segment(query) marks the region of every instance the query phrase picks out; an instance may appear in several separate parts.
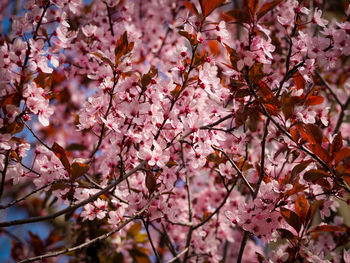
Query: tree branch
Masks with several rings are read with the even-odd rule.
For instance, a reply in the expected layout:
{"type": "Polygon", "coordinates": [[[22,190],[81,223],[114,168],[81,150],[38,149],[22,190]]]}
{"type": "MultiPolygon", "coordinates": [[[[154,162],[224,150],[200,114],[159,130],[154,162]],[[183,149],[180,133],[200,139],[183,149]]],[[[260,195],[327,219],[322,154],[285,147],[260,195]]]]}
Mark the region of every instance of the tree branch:
{"type": "Polygon", "coordinates": [[[159,196],[159,193],[152,197],[142,209],[133,216],[120,225],[119,227],[103,235],[97,237],[87,242],[81,244],[77,246],[70,248],[66,248],[66,249],[55,252],[53,252],[43,255],[30,258],[21,261],[18,263],[26,263],[44,259],[47,258],[54,257],[71,252],[73,252],[79,250],[83,248],[99,241],[107,239],[108,237],[124,228],[124,227],[137,218],[142,215],[142,214],[150,205],[153,200],[158,196],[159,196]]]}
{"type": "Polygon", "coordinates": [[[6,153],[5,158],[4,168],[2,172],[1,171],[2,175],[2,176],[0,188],[0,199],[3,193],[6,177],[6,174],[9,163],[10,150],[9,149],[6,153]]]}
{"type": "Polygon", "coordinates": [[[22,197],[15,200],[5,205],[0,205],[0,210],[8,208],[26,199],[30,196],[50,186],[58,182],[56,181],[54,181],[50,183],[36,189],[22,197]]]}
{"type": "Polygon", "coordinates": [[[155,247],[151,236],[149,230],[149,222],[145,222],[144,218],[142,217],[141,216],[141,221],[142,221],[144,226],[150,243],[153,251],[157,259],[157,262],[161,263],[161,259],[156,248],[155,247]]]}
{"type": "Polygon", "coordinates": [[[167,263],[171,263],[177,261],[181,256],[187,252],[188,252],[189,248],[187,246],[186,248],[173,258],[166,262],[167,263]]]}
{"type": "Polygon", "coordinates": [[[110,191],[111,189],[119,184],[133,174],[143,168],[145,162],[143,161],[136,167],[130,171],[122,178],[120,178],[116,181],[112,183],[102,190],[93,195],[87,199],[78,203],[74,205],[61,210],[55,213],[50,215],[33,217],[25,219],[22,219],[10,221],[0,222],[0,228],[3,227],[7,227],[9,226],[25,224],[37,222],[53,219],[64,214],[73,212],[78,208],[96,200],[102,195],[110,191]]]}
{"type": "Polygon", "coordinates": [[[318,70],[315,70],[315,72],[318,77],[321,81],[322,83],[331,94],[339,105],[342,107],[343,105],[336,94],[335,93],[328,83],[322,76],[318,70]]]}
{"type": "Polygon", "coordinates": [[[111,15],[110,8],[107,3],[106,1],[105,4],[107,9],[109,24],[112,36],[114,36],[114,31],[112,21],[111,15]]]}
{"type": "Polygon", "coordinates": [[[243,174],[237,166],[228,155],[224,150],[212,145],[211,147],[215,150],[219,151],[224,154],[227,159],[237,172],[238,174],[243,180],[246,185],[250,191],[253,196],[254,194],[254,190],[253,188],[243,174]]]}

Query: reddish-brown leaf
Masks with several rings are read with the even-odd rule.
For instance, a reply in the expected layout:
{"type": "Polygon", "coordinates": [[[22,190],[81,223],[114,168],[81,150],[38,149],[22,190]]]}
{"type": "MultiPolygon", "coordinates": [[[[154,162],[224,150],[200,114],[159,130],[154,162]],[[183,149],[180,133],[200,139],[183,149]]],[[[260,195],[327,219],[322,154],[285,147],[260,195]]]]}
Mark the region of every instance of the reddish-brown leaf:
{"type": "Polygon", "coordinates": [[[293,98],[294,97],[289,96],[287,93],[283,93],[281,97],[281,109],[285,117],[285,120],[288,120],[292,115],[294,113],[295,101],[293,98]]]}
{"type": "Polygon", "coordinates": [[[146,174],[145,183],[150,195],[156,190],[156,186],[157,184],[155,174],[154,176],[153,172],[149,171],[146,174]]]}
{"type": "Polygon", "coordinates": [[[115,60],[118,61],[119,61],[120,57],[126,53],[128,44],[127,32],[125,31],[122,35],[118,40],[115,46],[114,52],[115,54],[115,60]]]}
{"type": "Polygon", "coordinates": [[[62,231],[59,229],[55,229],[51,230],[51,231],[49,235],[45,240],[45,246],[47,247],[54,244],[59,241],[63,239],[64,235],[63,237],[61,234],[62,231]]]}
{"type": "Polygon", "coordinates": [[[321,170],[315,169],[313,169],[306,172],[305,171],[304,177],[303,175],[304,180],[309,181],[314,181],[324,177],[328,177],[330,175],[326,172],[321,170]]]}
{"type": "Polygon", "coordinates": [[[309,231],[308,232],[308,233],[319,232],[336,232],[341,231],[339,232],[343,232],[346,230],[343,228],[338,226],[328,225],[320,225],[315,227],[309,231]]]}
{"type": "Polygon", "coordinates": [[[330,151],[332,154],[338,152],[343,146],[343,141],[342,136],[340,131],[335,137],[332,142],[330,149],[330,151]]]}
{"type": "Polygon", "coordinates": [[[311,144],[308,146],[310,150],[322,160],[326,163],[328,163],[331,159],[329,155],[328,151],[323,148],[318,144],[311,144]]]}
{"type": "Polygon", "coordinates": [[[305,194],[299,194],[295,202],[295,209],[297,214],[301,220],[301,222],[305,222],[305,221],[308,211],[309,208],[307,200],[304,195],[305,194]]]}
{"type": "Polygon", "coordinates": [[[239,58],[238,54],[237,54],[236,50],[235,50],[229,46],[225,44],[224,44],[228,53],[229,53],[230,62],[233,68],[234,69],[238,71],[237,66],[237,62],[239,58]]]}
{"type": "Polygon", "coordinates": [[[202,11],[204,17],[206,17],[210,15],[215,9],[225,2],[225,0],[199,0],[202,11]]]}
{"type": "Polygon", "coordinates": [[[220,51],[219,45],[218,41],[214,40],[209,40],[208,43],[209,48],[211,53],[215,55],[219,55],[220,51]]]}
{"type": "Polygon", "coordinates": [[[234,20],[234,21],[242,23],[250,23],[250,17],[247,13],[237,9],[233,9],[233,10],[227,12],[223,14],[223,18],[226,22],[230,22],[234,20]]]}
{"type": "Polygon", "coordinates": [[[291,196],[297,193],[302,192],[306,189],[308,188],[304,185],[300,184],[298,180],[296,180],[293,184],[293,188],[290,190],[284,193],[285,198],[286,197],[291,196]]]}
{"type": "Polygon", "coordinates": [[[39,255],[43,253],[44,252],[46,247],[45,246],[41,239],[38,235],[33,233],[30,231],[28,231],[28,232],[30,239],[30,244],[33,250],[35,255],[39,255]]]}
{"type": "Polygon", "coordinates": [[[89,170],[90,166],[86,164],[78,162],[74,162],[71,167],[71,178],[70,178],[73,182],[78,178],[82,176],[89,170]]]}
{"type": "Polygon", "coordinates": [[[306,105],[318,105],[323,103],[324,99],[322,96],[309,96],[306,101],[306,105]]]}
{"type": "Polygon", "coordinates": [[[106,63],[113,69],[114,69],[114,65],[112,61],[109,59],[105,57],[101,54],[96,52],[92,53],[91,54],[97,57],[101,60],[106,63]]]}
{"type": "Polygon", "coordinates": [[[293,233],[286,229],[285,229],[280,228],[276,230],[279,232],[279,233],[282,239],[287,239],[291,241],[295,241],[296,239],[296,238],[293,233]]]}
{"type": "Polygon", "coordinates": [[[71,170],[71,167],[65,151],[60,145],[55,142],[52,147],[51,149],[60,160],[64,167],[66,171],[70,174],[71,170]]]}
{"type": "Polygon", "coordinates": [[[335,159],[334,157],[335,165],[336,165],[340,162],[349,157],[350,157],[350,148],[342,148],[342,149],[335,153],[335,159]]]}
{"type": "Polygon", "coordinates": [[[305,127],[305,131],[307,135],[308,135],[306,139],[312,144],[316,144],[321,145],[323,140],[323,136],[322,131],[317,125],[313,124],[306,124],[305,127]]]}
{"type": "Polygon", "coordinates": [[[259,6],[259,0],[248,0],[248,3],[247,3],[250,14],[253,19],[255,15],[259,6]]]}
{"type": "Polygon", "coordinates": [[[250,89],[246,88],[242,88],[238,90],[234,95],[235,98],[243,98],[250,95],[251,93],[250,89]]]}
{"type": "Polygon", "coordinates": [[[266,76],[265,72],[264,74],[263,66],[265,66],[261,63],[256,63],[249,71],[249,77],[251,82],[257,84],[262,80],[262,78],[266,76]]]}
{"type": "Polygon", "coordinates": [[[290,126],[289,131],[292,137],[294,142],[298,143],[300,137],[300,133],[296,126],[292,127],[291,128],[290,126]]]}
{"type": "Polygon", "coordinates": [[[186,8],[187,8],[194,14],[199,18],[200,16],[198,11],[195,5],[191,2],[185,2],[183,3],[186,8]]]}
{"type": "Polygon", "coordinates": [[[305,82],[306,84],[305,80],[299,72],[298,70],[298,72],[294,74],[293,79],[294,82],[298,90],[300,89],[304,89],[305,87],[305,82]]]}
{"type": "Polygon", "coordinates": [[[308,222],[312,219],[317,210],[322,203],[323,205],[323,200],[318,200],[316,201],[310,205],[306,218],[306,220],[304,221],[308,222]]]}
{"type": "Polygon", "coordinates": [[[281,208],[280,211],[281,214],[289,225],[291,226],[299,233],[300,230],[302,225],[301,219],[299,217],[295,212],[290,210],[286,208],[281,208]]]}
{"type": "Polygon", "coordinates": [[[291,178],[294,178],[295,177],[305,169],[309,164],[313,162],[313,160],[306,160],[308,161],[304,161],[296,165],[293,169],[291,173],[291,178]]]}
{"type": "Polygon", "coordinates": [[[276,0],[271,2],[265,3],[264,3],[257,13],[257,20],[258,20],[263,17],[263,16],[274,8],[280,3],[283,1],[281,0],[276,0]]]}

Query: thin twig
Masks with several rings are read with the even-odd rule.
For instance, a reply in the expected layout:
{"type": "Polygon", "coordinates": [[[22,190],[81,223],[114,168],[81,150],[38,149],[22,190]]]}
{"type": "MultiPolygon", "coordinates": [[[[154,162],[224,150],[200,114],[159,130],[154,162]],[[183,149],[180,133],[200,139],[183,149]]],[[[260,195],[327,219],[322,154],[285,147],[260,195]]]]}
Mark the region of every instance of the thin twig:
{"type": "MultiPolygon", "coordinates": [[[[113,75],[113,86],[109,94],[109,104],[106,112],[104,116],[105,119],[107,119],[109,112],[112,107],[114,91],[117,84],[119,80],[119,74],[117,79],[116,77],[117,73],[114,70],[113,75]]],[[[101,129],[101,131],[97,145],[93,151],[90,155],[90,161],[91,163],[92,159],[96,153],[99,149],[102,143],[105,127],[105,123],[103,122],[101,129]]]]}
{"type": "Polygon", "coordinates": [[[322,76],[318,70],[315,70],[315,72],[318,77],[321,81],[323,85],[324,85],[334,98],[338,104],[342,107],[343,106],[341,102],[338,97],[328,83],[322,76]]]}
{"type": "MultiPolygon", "coordinates": [[[[92,184],[96,187],[100,189],[103,189],[103,187],[93,180],[89,175],[85,174],[84,173],[84,177],[92,184]]],[[[121,202],[127,204],[129,204],[128,201],[125,200],[120,197],[115,195],[116,194],[111,193],[110,194],[121,202]]]]}
{"type": "Polygon", "coordinates": [[[114,36],[114,31],[112,21],[111,15],[110,8],[107,3],[106,1],[105,4],[107,9],[109,24],[112,36],[114,36]]]}
{"type": "Polygon", "coordinates": [[[252,195],[254,194],[254,190],[253,188],[245,177],[241,171],[228,155],[224,150],[212,145],[212,148],[215,150],[219,151],[224,154],[227,159],[237,172],[240,177],[241,177],[248,188],[252,194],[252,195]]]}
{"type": "Polygon", "coordinates": [[[344,115],[345,117],[345,112],[349,106],[350,104],[350,96],[349,96],[346,102],[342,105],[340,114],[337,121],[335,129],[333,133],[334,134],[338,133],[338,132],[343,121],[344,115]]]}
{"type": "Polygon", "coordinates": [[[260,173],[258,181],[256,186],[255,191],[253,195],[253,199],[255,199],[257,197],[260,187],[260,186],[265,175],[265,156],[266,140],[268,133],[268,128],[270,123],[270,119],[267,119],[265,126],[264,133],[261,145],[261,158],[260,169],[260,173]]]}
{"type": "MultiPolygon", "coordinates": [[[[187,173],[186,175],[186,185],[185,185],[187,193],[188,206],[189,222],[192,223],[192,204],[190,192],[189,185],[189,181],[187,173]]],[[[186,242],[186,248],[188,249],[185,253],[183,261],[184,263],[187,261],[189,253],[189,249],[192,237],[192,234],[194,230],[192,226],[189,229],[189,231],[186,242]]]]}
{"type": "Polygon", "coordinates": [[[123,178],[120,178],[114,182],[107,186],[107,187],[86,199],[72,206],[70,206],[57,212],[56,213],[44,216],[40,216],[23,219],[15,220],[10,221],[0,222],[0,228],[3,227],[7,227],[9,226],[25,224],[37,222],[53,219],[64,214],[73,212],[78,208],[96,200],[102,195],[110,191],[111,189],[119,184],[133,174],[143,168],[145,162],[143,161],[137,166],[133,169],[128,172],[123,178]]]}
{"type": "Polygon", "coordinates": [[[27,124],[25,121],[24,122],[22,118],[21,120],[22,122],[27,128],[34,137],[45,147],[49,150],[52,151],[52,148],[47,145],[40,137],[38,137],[31,127],[28,125],[27,124]]]}
{"type": "Polygon", "coordinates": [[[6,177],[6,174],[9,163],[10,151],[9,149],[6,153],[5,158],[4,168],[2,172],[1,171],[2,175],[2,176],[0,188],[0,199],[3,193],[6,177]]]}
{"type": "Polygon", "coordinates": [[[149,222],[146,222],[143,217],[141,217],[141,221],[142,221],[144,226],[150,243],[153,251],[157,259],[157,262],[161,263],[161,259],[157,250],[154,245],[151,235],[149,231],[149,222]]]}
{"type": "Polygon", "coordinates": [[[0,210],[3,209],[9,208],[10,207],[26,199],[30,196],[50,186],[58,182],[56,181],[54,181],[50,183],[40,187],[36,189],[22,197],[15,200],[5,205],[0,205],[0,210]]]}
{"type": "Polygon", "coordinates": [[[230,195],[230,194],[234,188],[236,184],[237,183],[233,183],[231,187],[225,196],[225,197],[221,203],[215,210],[213,213],[212,213],[201,222],[195,226],[193,227],[193,231],[194,230],[202,226],[210,220],[214,215],[218,213],[220,209],[224,206],[227,200],[230,195]]]}
{"type": "Polygon", "coordinates": [[[142,209],[133,216],[120,225],[119,227],[103,235],[97,237],[87,242],[86,242],[74,247],[68,248],[55,252],[53,252],[43,255],[30,258],[21,261],[18,263],[24,263],[31,262],[39,260],[42,260],[46,258],[54,257],[71,252],[79,250],[83,248],[99,241],[107,239],[109,237],[122,229],[131,222],[143,214],[144,211],[149,207],[151,203],[159,194],[159,193],[152,197],[142,209]]]}
{"type": "Polygon", "coordinates": [[[188,252],[189,248],[187,247],[182,251],[178,254],[178,255],[166,262],[166,263],[170,263],[174,262],[178,259],[184,254],[187,252],[188,252]]]}

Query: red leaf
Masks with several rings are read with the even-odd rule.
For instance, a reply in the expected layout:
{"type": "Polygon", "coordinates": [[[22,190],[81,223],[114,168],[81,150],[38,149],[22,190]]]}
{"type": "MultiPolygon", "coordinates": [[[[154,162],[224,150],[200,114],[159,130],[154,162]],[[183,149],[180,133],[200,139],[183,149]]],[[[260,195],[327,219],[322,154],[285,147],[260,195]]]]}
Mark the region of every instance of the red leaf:
{"type": "Polygon", "coordinates": [[[30,239],[30,244],[34,251],[35,255],[39,255],[43,253],[44,252],[46,247],[40,238],[37,234],[34,234],[30,231],[28,231],[28,232],[30,239]]]}
{"type": "Polygon", "coordinates": [[[319,232],[336,232],[338,231],[343,232],[345,231],[344,228],[338,226],[326,225],[320,225],[315,227],[309,231],[308,232],[308,233],[319,232]]]}
{"type": "Polygon", "coordinates": [[[71,167],[71,178],[70,178],[73,182],[78,178],[82,176],[89,170],[90,166],[86,164],[78,162],[74,162],[71,167]]]}
{"type": "Polygon", "coordinates": [[[295,209],[297,214],[300,218],[302,222],[304,222],[306,218],[308,211],[309,208],[307,200],[303,194],[299,194],[297,198],[295,204],[295,209]]]}
{"type": "Polygon", "coordinates": [[[195,5],[191,2],[185,2],[183,3],[186,8],[187,8],[199,18],[200,16],[198,11],[195,5]]]}
{"type": "Polygon", "coordinates": [[[293,178],[304,170],[309,164],[313,162],[313,160],[306,160],[308,161],[304,161],[295,166],[292,171],[291,174],[292,177],[290,178],[293,178]]]}
{"type": "Polygon", "coordinates": [[[290,97],[287,93],[283,93],[281,97],[281,108],[283,113],[285,117],[285,120],[287,120],[291,117],[294,112],[294,108],[296,103],[296,100],[292,97],[290,97]]]}
{"type": "Polygon", "coordinates": [[[60,160],[64,167],[66,171],[70,174],[71,170],[71,167],[68,158],[67,158],[65,150],[59,145],[55,142],[52,147],[52,150],[55,154],[60,160]]]}
{"type": "Polygon", "coordinates": [[[284,229],[278,228],[277,230],[279,233],[282,239],[285,239],[286,238],[291,241],[295,241],[296,239],[296,238],[293,233],[286,229],[284,229]]]}
{"type": "Polygon", "coordinates": [[[225,2],[225,0],[199,0],[202,11],[204,17],[206,17],[210,15],[215,9],[225,2]]]}
{"type": "Polygon", "coordinates": [[[259,0],[248,0],[248,3],[247,3],[250,14],[253,19],[259,6],[259,0]]]}
{"type": "Polygon", "coordinates": [[[257,13],[257,20],[259,20],[261,18],[267,13],[275,7],[280,3],[283,1],[281,0],[276,0],[268,3],[264,3],[257,13]]]}
{"type": "Polygon", "coordinates": [[[321,145],[323,140],[323,136],[322,131],[317,125],[313,124],[306,124],[305,127],[306,134],[309,136],[306,139],[312,144],[316,144],[321,145]]]}
{"type": "Polygon", "coordinates": [[[344,148],[335,153],[335,165],[336,165],[340,162],[346,158],[350,157],[350,148],[344,148]]]}
{"type": "Polygon", "coordinates": [[[311,205],[309,208],[306,218],[306,222],[309,222],[313,217],[320,205],[323,204],[323,200],[318,200],[316,201],[312,204],[311,205]]]}
{"type": "Polygon", "coordinates": [[[343,146],[343,141],[342,136],[340,131],[335,137],[332,142],[330,149],[330,151],[332,154],[338,152],[343,146]]]}
{"type": "Polygon", "coordinates": [[[299,72],[298,70],[298,72],[294,74],[293,79],[294,82],[298,90],[300,89],[304,89],[305,87],[305,82],[306,84],[305,80],[299,72]]]}
{"type": "Polygon", "coordinates": [[[299,232],[301,228],[302,223],[298,215],[294,212],[290,210],[285,208],[281,208],[280,211],[281,214],[289,225],[292,226],[299,234],[299,232]]]}
{"type": "MultiPolygon", "coordinates": [[[[311,144],[310,146],[309,144],[309,149],[322,160],[326,163],[328,163],[331,159],[329,155],[328,151],[323,148],[318,144],[311,144]]],[[[350,152],[350,149],[349,150],[350,152]]]]}
{"type": "Polygon", "coordinates": [[[290,126],[289,131],[292,137],[294,142],[298,143],[300,137],[300,133],[296,126],[292,127],[291,128],[290,126]]]}
{"type": "Polygon", "coordinates": [[[120,38],[119,38],[117,42],[114,50],[115,56],[115,64],[118,65],[122,56],[123,56],[131,52],[134,46],[134,44],[133,42],[129,43],[128,40],[127,33],[126,30],[120,38]]]}
{"type": "Polygon", "coordinates": [[[230,22],[233,20],[234,20],[241,23],[250,23],[251,20],[249,15],[247,13],[237,9],[233,9],[233,10],[227,12],[223,14],[223,18],[226,22],[230,22]]]}
{"type": "Polygon", "coordinates": [[[321,170],[313,169],[306,172],[305,171],[304,177],[303,175],[304,180],[309,181],[314,181],[324,177],[328,177],[330,175],[326,172],[321,170]]]}
{"type": "Polygon", "coordinates": [[[323,103],[324,99],[322,96],[312,96],[308,97],[306,101],[306,105],[318,105],[323,103]]]}
{"type": "Polygon", "coordinates": [[[156,186],[157,184],[155,174],[154,176],[153,172],[149,171],[146,174],[145,183],[150,195],[156,190],[156,186]]]}

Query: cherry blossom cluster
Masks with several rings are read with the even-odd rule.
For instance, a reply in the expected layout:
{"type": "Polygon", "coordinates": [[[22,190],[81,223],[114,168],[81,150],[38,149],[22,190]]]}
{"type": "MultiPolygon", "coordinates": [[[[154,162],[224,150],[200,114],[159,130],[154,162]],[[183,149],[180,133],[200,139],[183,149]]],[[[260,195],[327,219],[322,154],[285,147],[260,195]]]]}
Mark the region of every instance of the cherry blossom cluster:
{"type": "Polygon", "coordinates": [[[0,232],[7,227],[54,220],[54,229],[45,240],[31,232],[24,243],[8,230],[4,231],[12,240],[12,259],[27,262],[49,258],[56,262],[64,255],[75,262],[326,262],[348,262],[350,255],[346,248],[350,234],[349,223],[342,213],[349,203],[350,183],[349,113],[350,97],[350,9],[349,4],[335,8],[327,1],[267,0],[226,1],[222,0],[175,1],[167,0],[132,1],[32,0],[24,2],[20,13],[10,15],[10,29],[0,35],[0,115],[0,211],[14,206],[27,210],[29,217],[17,220],[0,219],[0,232]],[[61,215],[70,225],[60,223],[61,215]]]}

